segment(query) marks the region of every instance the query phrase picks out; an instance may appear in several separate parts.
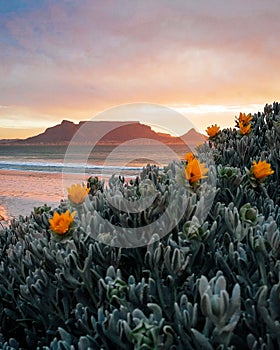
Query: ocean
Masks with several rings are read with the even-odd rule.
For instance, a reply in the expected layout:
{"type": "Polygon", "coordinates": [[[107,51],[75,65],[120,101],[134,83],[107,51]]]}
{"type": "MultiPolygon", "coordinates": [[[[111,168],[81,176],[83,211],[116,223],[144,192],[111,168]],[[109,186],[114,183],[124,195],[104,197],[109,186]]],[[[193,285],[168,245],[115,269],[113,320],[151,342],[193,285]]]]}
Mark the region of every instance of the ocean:
{"type": "Polygon", "coordinates": [[[0,145],[0,170],[37,171],[47,173],[60,173],[70,168],[69,172],[73,173],[86,172],[92,175],[101,175],[103,172],[109,175],[116,172],[122,171],[124,175],[135,175],[148,163],[162,166],[166,165],[176,157],[182,158],[187,151],[186,145],[172,145],[172,149],[166,146],[158,145],[152,145],[133,145],[117,146],[113,145],[95,146],[92,150],[90,146],[75,146],[70,149],[65,146],[45,146],[39,145],[33,146],[27,146],[0,145]],[[87,155],[89,149],[92,151],[87,155]]]}
{"type": "Polygon", "coordinates": [[[85,182],[89,176],[97,176],[105,181],[114,174],[123,176],[128,179],[137,176],[146,164],[155,164],[162,168],[173,160],[180,160],[188,150],[186,145],[176,145],[168,146],[157,144],[145,145],[125,144],[120,146],[112,145],[98,145],[93,148],[89,146],[74,146],[70,148],[66,146],[26,145],[0,145],[0,208],[0,214],[7,218],[16,217],[20,215],[29,215],[34,207],[46,204],[56,206],[60,200],[67,197],[66,187],[73,183],[85,182]]]}

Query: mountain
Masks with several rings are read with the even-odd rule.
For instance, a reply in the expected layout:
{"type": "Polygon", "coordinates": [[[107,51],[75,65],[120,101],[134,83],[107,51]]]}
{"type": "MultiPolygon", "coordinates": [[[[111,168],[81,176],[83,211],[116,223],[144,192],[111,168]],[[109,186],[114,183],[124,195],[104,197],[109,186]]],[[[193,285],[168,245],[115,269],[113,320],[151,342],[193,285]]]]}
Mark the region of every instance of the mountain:
{"type": "Polygon", "coordinates": [[[129,140],[143,138],[151,140],[151,139],[166,142],[172,142],[176,140],[167,134],[159,134],[153,131],[150,126],[145,125],[138,122],[130,121],[126,122],[114,121],[94,121],[80,122],[78,125],[64,119],[61,124],[48,128],[41,134],[22,140],[22,143],[35,144],[42,143],[60,144],[72,142],[81,144],[110,143],[122,143],[129,140]]]}
{"type": "MultiPolygon", "coordinates": [[[[151,127],[136,121],[129,121],[125,122],[119,121],[82,121],[77,124],[67,120],[63,120],[60,124],[54,126],[46,129],[43,133],[37,135],[23,140],[14,140],[18,144],[68,144],[69,142],[77,144],[93,144],[97,143],[102,144],[119,144],[131,140],[138,140],[139,143],[149,143],[153,140],[168,144],[189,144],[192,146],[202,142],[206,137],[192,129],[188,132],[180,137],[174,137],[168,134],[162,133],[158,133],[152,130],[151,127]]],[[[9,142],[5,142],[5,140],[0,141],[1,144],[6,143],[10,144],[14,141],[9,139],[9,142]]]]}
{"type": "Polygon", "coordinates": [[[30,137],[24,140],[21,141],[24,143],[31,143],[29,144],[38,143],[64,143],[69,142],[77,130],[78,130],[77,125],[72,122],[66,120],[62,120],[61,124],[48,128],[42,133],[35,136],[30,137]]]}
{"type": "Polygon", "coordinates": [[[190,146],[190,147],[194,147],[204,142],[208,139],[208,137],[198,132],[193,128],[186,133],[179,137],[184,141],[185,145],[186,144],[190,146]]]}

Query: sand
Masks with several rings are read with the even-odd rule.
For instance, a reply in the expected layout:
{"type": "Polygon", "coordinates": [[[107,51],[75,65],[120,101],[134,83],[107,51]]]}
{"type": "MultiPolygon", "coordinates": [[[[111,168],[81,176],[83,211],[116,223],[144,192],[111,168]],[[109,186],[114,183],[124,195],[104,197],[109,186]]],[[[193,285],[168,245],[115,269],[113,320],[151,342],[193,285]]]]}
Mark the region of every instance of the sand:
{"type": "Polygon", "coordinates": [[[73,183],[83,182],[84,180],[80,174],[75,174],[67,175],[67,178],[63,178],[61,173],[53,173],[33,172],[6,170],[0,170],[0,213],[6,221],[10,219],[21,215],[25,216],[30,214],[35,207],[45,204],[51,205],[53,207],[59,204],[60,200],[67,197],[66,187],[73,183]]]}

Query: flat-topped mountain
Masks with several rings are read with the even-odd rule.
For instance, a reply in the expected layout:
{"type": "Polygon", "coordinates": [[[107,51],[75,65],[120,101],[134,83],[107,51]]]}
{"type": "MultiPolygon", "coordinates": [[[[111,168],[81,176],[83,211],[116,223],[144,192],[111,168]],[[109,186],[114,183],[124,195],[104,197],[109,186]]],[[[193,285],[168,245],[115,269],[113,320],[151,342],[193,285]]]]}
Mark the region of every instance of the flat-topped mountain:
{"type": "MultiPolygon", "coordinates": [[[[63,120],[60,124],[54,126],[46,129],[43,133],[28,138],[23,140],[14,140],[15,143],[24,145],[29,144],[68,144],[69,142],[79,144],[120,144],[127,141],[134,140],[138,140],[139,143],[148,143],[152,140],[161,142],[167,144],[183,144],[183,143],[195,145],[205,140],[205,136],[192,129],[187,133],[179,137],[174,137],[169,134],[155,132],[151,127],[136,121],[82,121],[77,124],[67,120],[63,120]]],[[[12,140],[7,141],[2,139],[1,144],[6,143],[11,144],[12,140]]]]}

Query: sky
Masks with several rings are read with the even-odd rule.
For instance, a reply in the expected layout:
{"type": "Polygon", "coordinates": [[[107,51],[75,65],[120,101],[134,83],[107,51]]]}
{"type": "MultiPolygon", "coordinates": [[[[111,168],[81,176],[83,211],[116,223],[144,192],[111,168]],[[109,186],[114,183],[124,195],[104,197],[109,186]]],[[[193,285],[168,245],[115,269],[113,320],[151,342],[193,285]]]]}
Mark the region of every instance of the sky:
{"type": "Polygon", "coordinates": [[[185,117],[161,119],[160,112],[154,119],[154,127],[172,132],[176,123],[176,133],[183,134],[192,124],[198,131],[204,131],[207,126],[216,123],[222,127],[232,127],[239,112],[253,112],[262,111],[265,104],[277,101],[280,96],[279,0],[239,0],[233,1],[211,0],[101,0],[0,0],[0,138],[24,138],[41,132],[46,128],[57,124],[66,119],[76,122],[100,118],[123,119],[133,120],[139,117],[135,107],[142,103],[167,107],[185,117]],[[113,109],[120,106],[128,106],[124,115],[114,115],[113,109]]]}

